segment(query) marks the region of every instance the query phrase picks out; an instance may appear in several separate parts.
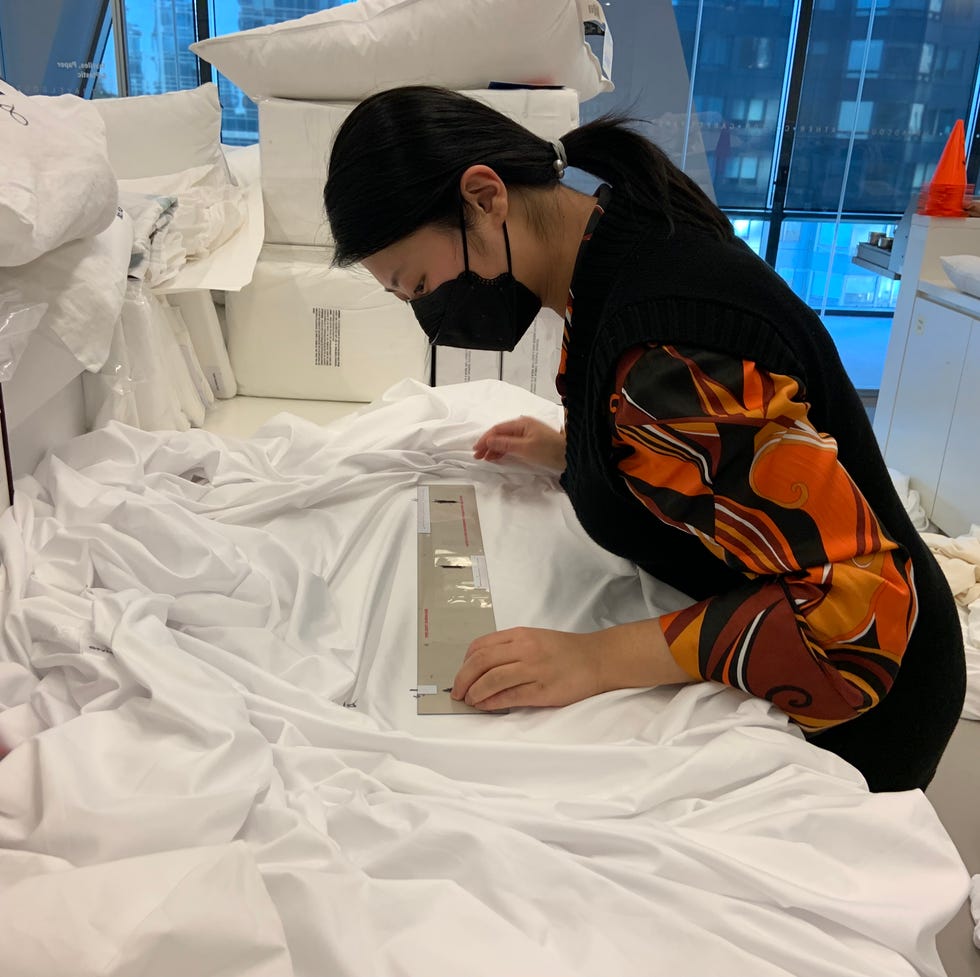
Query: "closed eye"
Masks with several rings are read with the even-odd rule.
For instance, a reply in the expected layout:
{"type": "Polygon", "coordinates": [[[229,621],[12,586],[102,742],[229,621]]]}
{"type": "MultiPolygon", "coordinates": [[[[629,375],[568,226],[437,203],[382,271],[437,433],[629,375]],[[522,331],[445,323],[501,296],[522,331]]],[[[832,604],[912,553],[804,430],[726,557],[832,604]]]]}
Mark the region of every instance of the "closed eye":
{"type": "Polygon", "coordinates": [[[423,277],[415,288],[411,297],[403,296],[399,289],[386,287],[384,291],[397,297],[400,301],[407,302],[419,297],[424,294],[425,288],[425,278],[423,277]]]}

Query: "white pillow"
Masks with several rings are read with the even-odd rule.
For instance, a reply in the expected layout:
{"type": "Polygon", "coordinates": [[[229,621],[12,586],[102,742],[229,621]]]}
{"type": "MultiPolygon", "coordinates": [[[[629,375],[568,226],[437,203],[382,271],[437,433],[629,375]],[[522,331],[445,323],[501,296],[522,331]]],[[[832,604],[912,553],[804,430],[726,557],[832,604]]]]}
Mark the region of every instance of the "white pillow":
{"type": "Polygon", "coordinates": [[[107,159],[105,131],[97,112],[87,102],[75,96],[26,96],[0,79],[0,266],[21,266],[66,243],[100,233],[110,225],[117,211],[117,185],[107,159]]]}
{"type": "Polygon", "coordinates": [[[575,89],[583,101],[613,87],[584,38],[584,22],[602,20],[602,6],[595,0],[360,0],[290,21],[196,42],[189,48],[218,69],[253,99],[264,97],[357,101],[380,90],[408,84],[435,84],[454,89],[483,89],[493,82],[552,84],[575,89]]]}
{"type": "Polygon", "coordinates": [[[980,297],[980,256],[972,255],[957,255],[940,257],[941,264],[950,281],[961,291],[976,297],[980,297]]]}
{"type": "Polygon", "coordinates": [[[109,160],[118,179],[131,179],[169,174],[205,165],[225,165],[220,143],[221,113],[217,87],[211,82],[194,89],[154,95],[99,99],[93,101],[105,124],[109,160]]]}

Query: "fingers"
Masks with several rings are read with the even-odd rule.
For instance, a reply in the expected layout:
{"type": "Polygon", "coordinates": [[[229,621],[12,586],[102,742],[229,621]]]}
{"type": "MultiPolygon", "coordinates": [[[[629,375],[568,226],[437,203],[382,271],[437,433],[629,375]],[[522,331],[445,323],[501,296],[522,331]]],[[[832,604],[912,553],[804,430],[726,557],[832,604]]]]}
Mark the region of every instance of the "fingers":
{"type": "Polygon", "coordinates": [[[474,640],[469,647],[453,683],[452,698],[459,700],[466,698],[471,686],[490,670],[506,665],[514,664],[518,659],[514,653],[512,632],[516,629],[510,631],[496,632],[474,640]]]}
{"type": "Polygon", "coordinates": [[[491,699],[499,699],[501,694],[525,685],[537,685],[528,681],[524,664],[516,662],[495,667],[483,673],[469,688],[464,697],[465,703],[480,708],[495,708],[484,704],[491,699]]]}
{"type": "Polygon", "coordinates": [[[507,453],[508,448],[504,448],[501,439],[519,439],[526,436],[527,429],[526,418],[521,417],[503,422],[493,426],[484,433],[473,446],[474,456],[477,460],[497,460],[507,453]]]}
{"type": "Polygon", "coordinates": [[[522,707],[543,706],[549,704],[541,700],[542,686],[537,682],[528,682],[507,689],[473,704],[482,711],[489,711],[522,707]]]}

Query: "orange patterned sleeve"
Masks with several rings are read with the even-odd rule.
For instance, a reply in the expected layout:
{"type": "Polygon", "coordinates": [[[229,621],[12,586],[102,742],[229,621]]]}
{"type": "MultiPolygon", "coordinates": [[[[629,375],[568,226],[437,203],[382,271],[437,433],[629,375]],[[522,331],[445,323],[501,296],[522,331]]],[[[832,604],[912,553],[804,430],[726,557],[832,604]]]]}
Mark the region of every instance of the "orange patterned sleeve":
{"type": "Polygon", "coordinates": [[[706,350],[667,346],[633,348],[620,361],[612,403],[615,445],[626,448],[618,467],[631,491],[659,520],[698,537],[707,550],[745,575],[745,585],[659,619],[674,659],[694,677],[726,683],[773,702],[805,729],[814,732],[851,719],[877,704],[893,684],[915,619],[916,603],[910,558],[887,534],[839,460],[835,440],[813,428],[800,384],[793,377],[768,373],[753,364],[706,350]]]}

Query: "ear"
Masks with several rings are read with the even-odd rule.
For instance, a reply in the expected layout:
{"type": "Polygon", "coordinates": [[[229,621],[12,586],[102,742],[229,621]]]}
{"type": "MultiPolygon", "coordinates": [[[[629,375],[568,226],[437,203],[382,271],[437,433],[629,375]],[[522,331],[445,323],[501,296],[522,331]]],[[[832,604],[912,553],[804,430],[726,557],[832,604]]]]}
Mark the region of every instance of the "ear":
{"type": "Polygon", "coordinates": [[[469,167],[460,177],[460,190],[462,199],[474,216],[488,218],[495,224],[501,224],[507,217],[509,200],[506,186],[494,170],[486,165],[479,164],[469,167]]]}

